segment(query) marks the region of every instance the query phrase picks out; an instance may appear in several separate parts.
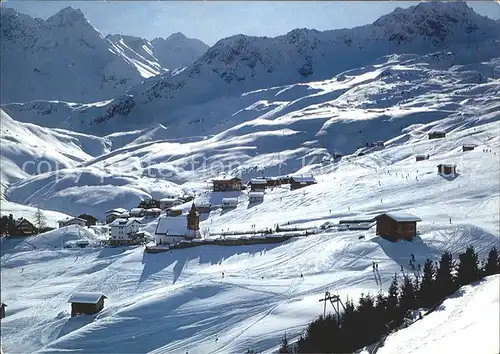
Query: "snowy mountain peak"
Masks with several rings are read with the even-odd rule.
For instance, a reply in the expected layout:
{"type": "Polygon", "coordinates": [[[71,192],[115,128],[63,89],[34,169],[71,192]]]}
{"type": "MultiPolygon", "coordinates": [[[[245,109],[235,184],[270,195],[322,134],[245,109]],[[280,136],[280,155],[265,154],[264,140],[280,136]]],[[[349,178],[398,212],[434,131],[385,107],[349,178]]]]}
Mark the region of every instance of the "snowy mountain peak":
{"type": "Polygon", "coordinates": [[[391,13],[383,16],[374,22],[374,26],[385,28],[387,34],[390,34],[389,39],[397,41],[399,43],[415,37],[428,38],[442,42],[447,38],[451,36],[456,38],[471,34],[479,29],[485,29],[495,22],[476,13],[464,2],[423,2],[419,4],[405,9],[397,8],[391,13]]]}
{"type": "Polygon", "coordinates": [[[188,39],[184,34],[180,32],[176,32],[167,37],[166,40],[184,40],[188,39]]]}
{"type": "Polygon", "coordinates": [[[69,6],[62,9],[54,15],[48,18],[47,23],[54,26],[65,27],[73,27],[79,25],[91,25],[89,23],[80,9],[75,9],[69,6]]]}

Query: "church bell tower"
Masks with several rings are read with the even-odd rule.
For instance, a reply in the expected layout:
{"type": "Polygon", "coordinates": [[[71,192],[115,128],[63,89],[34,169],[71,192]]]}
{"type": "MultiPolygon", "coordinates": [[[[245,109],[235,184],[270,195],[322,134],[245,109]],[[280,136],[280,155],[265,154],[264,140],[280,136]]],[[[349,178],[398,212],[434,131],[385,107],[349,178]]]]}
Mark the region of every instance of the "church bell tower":
{"type": "Polygon", "coordinates": [[[190,211],[187,217],[187,226],[188,230],[199,231],[199,214],[196,210],[194,203],[193,203],[190,211]]]}

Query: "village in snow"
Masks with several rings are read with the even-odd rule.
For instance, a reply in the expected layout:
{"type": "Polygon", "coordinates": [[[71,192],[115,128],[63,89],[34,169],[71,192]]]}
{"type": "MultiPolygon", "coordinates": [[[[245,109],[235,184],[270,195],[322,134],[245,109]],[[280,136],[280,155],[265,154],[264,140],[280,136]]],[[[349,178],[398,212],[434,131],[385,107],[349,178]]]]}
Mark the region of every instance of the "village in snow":
{"type": "MultiPolygon", "coordinates": [[[[500,217],[500,22],[477,14],[465,3],[429,3],[395,10],[369,25],[342,30],[319,31],[299,29],[275,38],[239,35],[223,39],[187,61],[181,69],[163,67],[161,42],[126,36],[102,36],[78,9],[66,8],[44,21],[5,7],[1,8],[6,64],[29,68],[22,78],[34,87],[1,94],[1,353],[133,353],[228,354],[340,352],[373,353],[499,353],[500,217]],[[89,81],[60,93],[60,102],[43,90],[44,85],[68,85],[72,73],[53,79],[58,70],[38,64],[26,48],[32,45],[45,56],[55,55],[46,65],[82,71],[89,81]],[[78,57],[90,58],[104,68],[102,80],[90,74],[78,57]],[[56,55],[62,49],[76,51],[66,62],[56,55]],[[443,25],[431,31],[425,18],[431,18],[443,25]],[[87,44],[66,48],[68,41],[87,44]],[[98,81],[95,91],[86,88],[98,81]]],[[[177,34],[175,48],[201,45],[177,34]]]]}

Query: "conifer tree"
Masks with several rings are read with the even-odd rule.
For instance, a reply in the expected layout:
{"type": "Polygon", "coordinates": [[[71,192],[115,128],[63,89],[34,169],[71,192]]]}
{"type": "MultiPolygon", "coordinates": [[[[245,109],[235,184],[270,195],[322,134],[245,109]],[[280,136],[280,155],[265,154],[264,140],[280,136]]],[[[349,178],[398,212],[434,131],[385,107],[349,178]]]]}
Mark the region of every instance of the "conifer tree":
{"type": "Polygon", "coordinates": [[[445,252],[441,257],[439,263],[439,267],[436,273],[436,295],[438,299],[443,299],[453,293],[457,289],[452,273],[454,269],[454,265],[452,256],[450,252],[445,252]]]}
{"type": "Polygon", "coordinates": [[[436,272],[433,261],[431,259],[427,259],[424,265],[423,272],[422,280],[420,286],[417,297],[419,306],[427,308],[433,306],[436,301],[435,288],[435,274],[436,272]]]}
{"type": "Polygon", "coordinates": [[[458,268],[458,285],[460,286],[469,284],[480,279],[480,273],[478,256],[475,251],[473,246],[467,247],[465,252],[459,254],[459,258],[460,262],[458,268]]]}
{"type": "Polygon", "coordinates": [[[283,354],[290,354],[292,353],[290,345],[287,338],[286,331],[284,335],[282,338],[281,346],[280,347],[278,353],[283,354]]]}
{"type": "Polygon", "coordinates": [[[399,319],[400,318],[399,311],[399,289],[398,285],[397,274],[395,274],[388,291],[386,310],[387,317],[390,328],[394,328],[398,326],[400,322],[399,319]]]}
{"type": "Polygon", "coordinates": [[[416,301],[416,296],[415,285],[412,280],[408,275],[405,275],[400,290],[400,295],[399,299],[400,309],[403,316],[410,310],[415,309],[416,301]]]}
{"type": "Polygon", "coordinates": [[[483,269],[484,275],[487,276],[499,273],[500,269],[498,261],[499,257],[497,249],[494,245],[493,247],[489,252],[487,260],[485,265],[483,269]]]}

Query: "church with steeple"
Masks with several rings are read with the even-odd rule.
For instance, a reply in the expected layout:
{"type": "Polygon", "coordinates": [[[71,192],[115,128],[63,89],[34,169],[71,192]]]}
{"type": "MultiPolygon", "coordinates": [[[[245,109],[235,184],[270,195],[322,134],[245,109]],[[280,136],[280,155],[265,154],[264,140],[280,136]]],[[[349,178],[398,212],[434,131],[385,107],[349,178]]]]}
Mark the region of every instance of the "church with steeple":
{"type": "Polygon", "coordinates": [[[196,210],[194,203],[188,213],[177,216],[163,216],[158,219],[158,223],[155,232],[155,237],[156,243],[161,245],[170,244],[174,244],[184,240],[200,239],[201,237],[199,222],[200,224],[200,218],[199,214],[196,210]]]}

